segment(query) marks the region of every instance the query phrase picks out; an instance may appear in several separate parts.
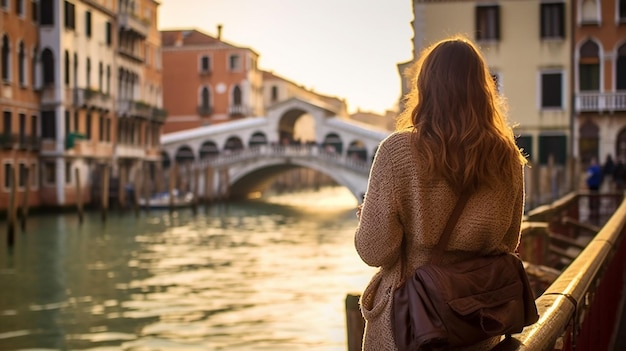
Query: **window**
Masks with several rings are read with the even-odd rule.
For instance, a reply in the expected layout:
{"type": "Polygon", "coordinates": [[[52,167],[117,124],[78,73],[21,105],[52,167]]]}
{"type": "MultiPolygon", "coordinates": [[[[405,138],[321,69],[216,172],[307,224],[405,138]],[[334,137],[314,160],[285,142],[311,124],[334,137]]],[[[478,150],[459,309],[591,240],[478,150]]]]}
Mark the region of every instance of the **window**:
{"type": "Polygon", "coordinates": [[[28,175],[28,171],[26,165],[22,163],[20,163],[19,166],[19,178],[18,176],[19,181],[18,185],[20,188],[24,188],[26,184],[28,175]]]}
{"type": "Polygon", "coordinates": [[[70,111],[66,110],[64,111],[65,119],[65,132],[66,138],[68,137],[71,132],[71,126],[70,111]]]}
{"type": "Polygon", "coordinates": [[[235,71],[240,69],[240,57],[237,55],[230,55],[229,60],[229,68],[231,71],[235,71]]]}
{"type": "Polygon", "coordinates": [[[98,82],[98,88],[99,92],[102,92],[103,90],[104,67],[102,62],[99,62],[98,82]]]}
{"type": "Polygon", "coordinates": [[[32,163],[30,168],[29,171],[29,176],[31,184],[31,187],[36,188],[38,185],[38,180],[37,165],[36,163],[32,163]]]}
{"type": "Polygon", "coordinates": [[[542,39],[563,39],[565,36],[565,29],[564,3],[540,3],[541,26],[540,33],[542,39]]]}
{"type": "Polygon", "coordinates": [[[91,113],[88,112],[86,116],[86,118],[85,123],[86,121],[85,132],[86,138],[87,140],[91,140],[91,136],[92,136],[91,132],[92,126],[92,117],[91,113]]]}
{"type": "Polygon", "coordinates": [[[19,139],[20,143],[25,144],[26,142],[26,116],[23,112],[18,115],[19,123],[19,139]]]}
{"type": "Polygon", "coordinates": [[[476,39],[485,41],[492,40],[500,40],[500,30],[499,5],[491,5],[489,6],[477,6],[475,14],[476,18],[476,39]]]}
{"type": "Polygon", "coordinates": [[[86,87],[89,89],[91,86],[91,62],[90,58],[87,58],[86,61],[86,87]]]}
{"type": "Polygon", "coordinates": [[[17,15],[23,17],[24,15],[24,5],[23,0],[16,0],[16,8],[15,10],[17,15]]]}
{"type": "Polygon", "coordinates": [[[9,163],[5,163],[4,166],[4,185],[7,189],[11,188],[13,177],[14,175],[12,171],[12,165],[9,163]]]}
{"type": "Polygon", "coordinates": [[[100,142],[105,141],[104,118],[102,115],[100,115],[99,120],[99,140],[100,142]]]}
{"type": "Polygon", "coordinates": [[[69,86],[70,82],[70,59],[69,52],[67,51],[65,51],[64,79],[65,85],[68,86],[69,86]]]}
{"type": "Polygon", "coordinates": [[[110,65],[107,65],[106,70],[106,94],[109,94],[110,92],[111,73],[110,65]]]}
{"type": "Polygon", "coordinates": [[[49,49],[45,49],[42,53],[43,80],[44,85],[52,85],[55,83],[54,60],[53,52],[49,49]]]}
{"type": "Polygon", "coordinates": [[[580,50],[578,70],[579,70],[579,91],[599,91],[600,87],[600,68],[599,47],[594,41],[589,40],[581,46],[580,50]]]}
{"type": "Polygon", "coordinates": [[[43,166],[43,175],[45,183],[50,184],[55,184],[56,182],[56,174],[55,163],[53,162],[44,162],[42,166],[43,166]]]}
{"type": "Polygon", "coordinates": [[[2,62],[1,73],[3,81],[8,82],[10,81],[10,42],[8,37],[6,34],[3,36],[2,43],[1,58],[2,62]]]}
{"type": "Polygon", "coordinates": [[[0,0],[0,5],[3,7],[1,8],[8,9],[9,7],[9,0],[0,0]]]}
{"type": "Polygon", "coordinates": [[[92,18],[91,13],[90,11],[86,11],[85,14],[85,30],[86,36],[90,38],[92,34],[92,18]]]}
{"type": "Polygon", "coordinates": [[[42,138],[47,139],[56,139],[56,112],[53,110],[49,111],[42,111],[41,132],[42,138]]]}
{"type": "Polygon", "coordinates": [[[72,171],[71,167],[71,163],[70,161],[66,161],[65,164],[65,182],[66,184],[70,184],[71,182],[71,171],[72,171]]]}
{"type": "Polygon", "coordinates": [[[206,73],[208,73],[210,70],[210,60],[208,56],[202,56],[201,59],[201,72],[206,73]]]}
{"type": "Polygon", "coordinates": [[[111,22],[108,22],[108,20],[105,24],[105,37],[106,43],[109,47],[112,43],[112,29],[111,22]]]}
{"type": "Polygon", "coordinates": [[[3,134],[8,135],[12,134],[12,115],[11,111],[4,111],[3,116],[3,134]]]}
{"type": "Polygon", "coordinates": [[[554,164],[561,165],[565,165],[566,159],[567,139],[565,135],[539,135],[539,163],[542,165],[547,165],[549,162],[551,155],[554,160],[554,164]]]}
{"type": "Polygon", "coordinates": [[[618,49],[618,55],[616,63],[616,90],[626,90],[626,43],[618,49]]]}
{"type": "Polygon", "coordinates": [[[210,95],[209,91],[207,87],[205,87],[202,89],[201,98],[201,107],[204,109],[208,109],[210,106],[210,95]]]}
{"type": "Polygon", "coordinates": [[[26,63],[27,65],[25,47],[23,42],[20,42],[19,46],[18,59],[18,78],[20,86],[25,86],[26,84],[26,63]]]}
{"type": "Polygon", "coordinates": [[[74,30],[75,28],[75,5],[67,1],[66,0],[64,4],[65,24],[65,28],[68,29],[74,30]]]}
{"type": "Polygon", "coordinates": [[[521,150],[523,155],[530,160],[532,160],[533,153],[532,146],[532,136],[520,136],[516,138],[516,143],[519,149],[521,150]]]}
{"type": "Polygon", "coordinates": [[[241,106],[242,102],[242,92],[239,86],[237,84],[233,89],[232,97],[233,103],[233,105],[237,106],[241,106]]]}
{"type": "Polygon", "coordinates": [[[38,5],[39,4],[37,0],[32,0],[31,3],[31,18],[33,22],[37,23],[38,19],[38,14],[39,10],[38,5]]]}
{"type": "Polygon", "coordinates": [[[55,0],[40,0],[41,8],[41,19],[40,24],[43,25],[54,25],[54,15],[55,17],[54,10],[54,4],[55,0]]]}
{"type": "Polygon", "coordinates": [[[37,116],[33,115],[32,117],[31,115],[31,135],[33,138],[37,137],[37,126],[38,128],[37,121],[37,116]]]}
{"type": "Polygon", "coordinates": [[[541,108],[562,108],[563,104],[563,82],[562,73],[558,72],[559,73],[541,73],[541,108]]]}
{"type": "Polygon", "coordinates": [[[276,86],[272,86],[271,89],[271,101],[273,101],[273,102],[278,100],[278,87],[276,86]]]}
{"type": "Polygon", "coordinates": [[[626,0],[619,0],[619,7],[618,11],[619,21],[622,22],[626,22],[626,0]]]}
{"type": "Polygon", "coordinates": [[[80,132],[79,127],[79,114],[77,110],[75,110],[73,116],[73,120],[74,132],[80,132]]]}

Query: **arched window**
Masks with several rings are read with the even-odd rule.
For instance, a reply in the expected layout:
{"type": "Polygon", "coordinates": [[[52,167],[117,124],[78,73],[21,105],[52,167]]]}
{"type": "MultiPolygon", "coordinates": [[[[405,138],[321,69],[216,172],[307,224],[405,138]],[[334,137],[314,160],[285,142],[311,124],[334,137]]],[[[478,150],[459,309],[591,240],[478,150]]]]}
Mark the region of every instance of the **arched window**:
{"type": "Polygon", "coordinates": [[[26,66],[27,64],[25,47],[24,42],[20,42],[19,46],[18,59],[18,77],[20,85],[22,86],[26,85],[26,66]]]}
{"type": "Polygon", "coordinates": [[[64,81],[66,86],[69,86],[70,82],[70,66],[71,68],[70,61],[70,56],[68,51],[65,51],[65,56],[64,54],[65,59],[64,72],[64,81]]]}
{"type": "Polygon", "coordinates": [[[579,70],[579,91],[600,91],[600,68],[599,47],[595,42],[588,40],[580,47],[579,70]]]}
{"type": "Polygon", "coordinates": [[[86,61],[86,88],[88,88],[88,90],[91,86],[91,62],[90,58],[87,58],[86,61]]]}
{"type": "Polygon", "coordinates": [[[10,44],[8,36],[4,34],[2,41],[2,47],[1,58],[2,62],[1,73],[3,81],[10,81],[10,44]]]}
{"type": "Polygon", "coordinates": [[[616,90],[626,90],[626,43],[619,48],[617,52],[616,75],[616,90]]]}
{"type": "Polygon", "coordinates": [[[242,93],[240,88],[237,84],[233,89],[232,96],[233,101],[233,105],[238,106],[240,106],[242,103],[242,93]]]}
{"type": "Polygon", "coordinates": [[[51,50],[46,48],[42,53],[43,81],[44,85],[52,85],[55,83],[54,60],[54,55],[51,50]]]}
{"type": "Polygon", "coordinates": [[[201,96],[201,107],[204,109],[208,109],[210,106],[210,93],[208,88],[207,87],[203,87],[202,89],[201,96]]]}

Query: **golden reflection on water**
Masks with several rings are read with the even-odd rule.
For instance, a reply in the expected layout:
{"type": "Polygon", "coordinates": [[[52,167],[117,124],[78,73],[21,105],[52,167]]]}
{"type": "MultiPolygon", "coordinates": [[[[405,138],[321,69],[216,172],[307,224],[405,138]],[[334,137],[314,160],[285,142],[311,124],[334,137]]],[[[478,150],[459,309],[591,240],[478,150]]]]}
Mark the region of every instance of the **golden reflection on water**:
{"type": "MultiPolygon", "coordinates": [[[[109,216],[110,221],[104,225],[95,213],[81,227],[70,217],[34,219],[29,237],[20,237],[12,253],[0,257],[0,282],[11,289],[0,289],[0,350],[148,350],[346,350],[345,294],[362,291],[374,270],[361,262],[353,247],[353,233],[357,222],[354,212],[357,202],[347,189],[333,187],[316,192],[282,195],[236,204],[218,204],[199,211],[196,217],[183,210],[171,215],[166,211],[143,214],[138,218],[131,216],[109,216]],[[51,232],[50,228],[62,228],[62,232],[51,232]]],[[[0,247],[0,252],[9,253],[9,249],[0,247]]]]}

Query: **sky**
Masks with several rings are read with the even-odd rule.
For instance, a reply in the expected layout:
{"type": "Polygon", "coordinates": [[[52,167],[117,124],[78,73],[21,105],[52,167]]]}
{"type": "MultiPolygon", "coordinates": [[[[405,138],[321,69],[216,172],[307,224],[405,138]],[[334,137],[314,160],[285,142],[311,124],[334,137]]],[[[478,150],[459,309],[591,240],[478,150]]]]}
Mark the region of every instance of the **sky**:
{"type": "Polygon", "coordinates": [[[250,48],[259,54],[259,68],[276,74],[323,95],[334,96],[346,100],[349,112],[365,111],[383,114],[389,109],[394,109],[400,96],[401,84],[397,64],[412,60],[412,2],[408,0],[160,0],[159,15],[159,29],[195,29],[217,37],[217,25],[222,24],[222,40],[237,46],[250,48]]]}

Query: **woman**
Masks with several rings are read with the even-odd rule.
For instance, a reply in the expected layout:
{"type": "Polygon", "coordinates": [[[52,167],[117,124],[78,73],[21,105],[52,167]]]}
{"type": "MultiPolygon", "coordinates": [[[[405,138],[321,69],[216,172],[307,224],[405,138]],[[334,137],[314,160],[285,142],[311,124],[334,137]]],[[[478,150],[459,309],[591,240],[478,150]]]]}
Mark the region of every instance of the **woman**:
{"type": "MultiPolygon", "coordinates": [[[[523,167],[527,160],[516,146],[513,131],[506,123],[504,102],[497,92],[495,83],[478,49],[467,39],[457,36],[439,42],[425,50],[412,73],[413,88],[406,98],[406,108],[399,117],[397,130],[382,141],[374,160],[364,201],[357,213],[360,219],[355,236],[355,247],[362,260],[370,266],[381,267],[362,294],[361,305],[366,324],[363,350],[396,350],[391,327],[392,292],[407,279],[417,267],[427,263],[461,191],[469,191],[471,195],[453,231],[441,263],[457,262],[473,256],[515,251],[519,242],[524,200],[523,167]],[[406,269],[401,268],[401,255],[406,255],[406,269]]],[[[492,338],[466,349],[486,350],[498,343],[499,338],[492,338]]]]}

